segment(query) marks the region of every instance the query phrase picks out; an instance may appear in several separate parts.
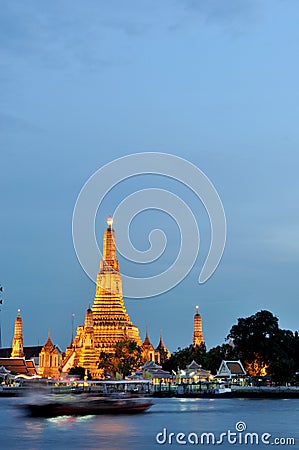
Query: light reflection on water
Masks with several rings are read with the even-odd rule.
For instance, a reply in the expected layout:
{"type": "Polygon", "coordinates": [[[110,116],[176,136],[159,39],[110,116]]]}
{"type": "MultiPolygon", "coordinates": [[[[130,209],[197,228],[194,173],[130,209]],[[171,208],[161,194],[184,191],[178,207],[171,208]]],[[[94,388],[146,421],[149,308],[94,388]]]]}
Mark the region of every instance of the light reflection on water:
{"type": "MultiPolygon", "coordinates": [[[[269,432],[276,436],[288,436],[297,438],[297,443],[294,448],[299,448],[298,420],[299,416],[299,400],[295,399],[285,400],[221,399],[155,399],[153,407],[147,412],[139,415],[99,416],[70,417],[64,416],[52,419],[31,418],[24,416],[23,412],[16,407],[19,400],[0,398],[0,448],[7,449],[45,450],[54,449],[88,450],[105,448],[105,450],[150,450],[161,447],[155,442],[155,436],[165,428],[169,431],[177,433],[204,432],[221,433],[229,429],[234,430],[236,422],[241,421],[246,422],[248,431],[262,433],[269,432]]],[[[229,446],[221,445],[221,449],[238,448],[245,448],[237,445],[229,446]]],[[[163,448],[182,448],[179,444],[167,445],[163,448]]]]}

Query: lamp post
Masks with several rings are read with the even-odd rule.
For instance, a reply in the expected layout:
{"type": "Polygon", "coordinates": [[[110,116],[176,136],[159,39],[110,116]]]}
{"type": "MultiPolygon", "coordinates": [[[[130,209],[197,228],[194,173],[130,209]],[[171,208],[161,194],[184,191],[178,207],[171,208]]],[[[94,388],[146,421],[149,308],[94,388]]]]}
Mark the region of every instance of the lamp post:
{"type": "Polygon", "coordinates": [[[73,343],[74,339],[74,319],[75,315],[76,314],[72,313],[72,332],[71,339],[71,343],[73,343]]]}

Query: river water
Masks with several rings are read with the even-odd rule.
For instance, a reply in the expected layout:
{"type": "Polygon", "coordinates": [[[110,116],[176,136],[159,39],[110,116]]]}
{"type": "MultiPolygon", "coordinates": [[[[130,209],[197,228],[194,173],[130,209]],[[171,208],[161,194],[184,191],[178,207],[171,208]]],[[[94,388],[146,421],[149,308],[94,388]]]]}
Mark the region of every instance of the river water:
{"type": "Polygon", "coordinates": [[[36,450],[59,449],[85,450],[94,449],[117,450],[142,450],[164,448],[214,448],[218,446],[222,449],[269,448],[299,448],[299,399],[280,400],[268,399],[154,399],[154,404],[148,412],[138,415],[70,417],[63,417],[52,419],[28,418],[17,406],[21,400],[17,398],[0,398],[0,449],[36,450]],[[209,437],[204,433],[210,433],[209,437]]]}

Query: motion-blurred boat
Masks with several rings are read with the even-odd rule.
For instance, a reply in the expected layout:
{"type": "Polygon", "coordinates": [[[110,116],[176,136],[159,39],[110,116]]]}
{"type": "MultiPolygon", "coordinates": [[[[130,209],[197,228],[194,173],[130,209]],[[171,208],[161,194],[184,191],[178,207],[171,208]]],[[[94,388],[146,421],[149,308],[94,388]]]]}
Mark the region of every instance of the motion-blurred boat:
{"type": "Polygon", "coordinates": [[[30,400],[23,404],[23,407],[28,414],[33,417],[54,417],[66,415],[89,415],[112,414],[135,414],[147,411],[153,404],[149,399],[141,398],[117,398],[101,397],[85,394],[72,396],[70,395],[64,395],[60,396],[56,394],[51,396],[45,396],[34,401],[30,400]]]}

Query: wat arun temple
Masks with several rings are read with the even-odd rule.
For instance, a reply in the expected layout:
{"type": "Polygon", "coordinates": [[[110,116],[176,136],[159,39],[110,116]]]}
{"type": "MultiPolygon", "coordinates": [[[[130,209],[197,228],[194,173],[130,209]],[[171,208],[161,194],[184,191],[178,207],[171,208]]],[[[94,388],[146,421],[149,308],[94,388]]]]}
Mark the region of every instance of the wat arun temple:
{"type": "Polygon", "coordinates": [[[100,262],[100,269],[97,276],[96,287],[96,293],[92,307],[89,306],[86,312],[84,325],[78,326],[75,338],[66,351],[62,358],[60,365],[60,369],[62,373],[67,373],[71,367],[79,366],[89,371],[93,378],[99,378],[103,376],[103,370],[98,368],[98,363],[102,352],[113,354],[116,342],[128,339],[135,341],[138,345],[142,347],[144,359],[154,361],[160,364],[162,357],[171,355],[162,341],[162,336],[160,336],[160,342],[155,350],[150,342],[147,333],[143,345],[140,338],[138,327],[133,325],[127,312],[124,303],[122,289],[122,281],[116,254],[116,240],[112,218],[108,216],[107,223],[108,226],[104,233],[103,246],[103,256],[100,262]]]}

